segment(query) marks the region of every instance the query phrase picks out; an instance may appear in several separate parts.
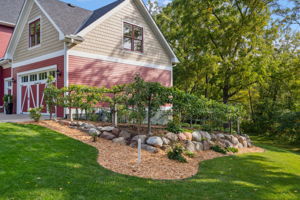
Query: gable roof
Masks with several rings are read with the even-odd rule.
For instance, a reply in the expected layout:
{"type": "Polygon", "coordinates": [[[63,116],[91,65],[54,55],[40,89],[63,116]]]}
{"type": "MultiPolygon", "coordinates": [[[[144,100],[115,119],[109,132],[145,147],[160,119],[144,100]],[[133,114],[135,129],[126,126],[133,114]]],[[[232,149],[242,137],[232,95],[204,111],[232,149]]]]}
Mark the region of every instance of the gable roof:
{"type": "Polygon", "coordinates": [[[21,11],[22,7],[24,3],[24,0],[0,0],[0,23],[1,23],[13,26],[16,24],[18,18],[21,11]]]}
{"type": "Polygon", "coordinates": [[[75,34],[78,29],[93,13],[92,11],[81,8],[61,1],[55,0],[37,0],[37,1],[45,11],[51,18],[59,28],[65,35],[74,34],[75,34]]]}
{"type": "MultiPolygon", "coordinates": [[[[33,3],[36,3],[42,11],[47,17],[57,30],[59,33],[59,37],[62,41],[66,35],[74,35],[78,34],[80,36],[95,24],[99,23],[103,19],[110,13],[119,9],[116,8],[121,8],[123,3],[129,2],[131,0],[118,0],[94,11],[92,11],[78,7],[72,5],[58,0],[0,0],[6,2],[15,1],[20,3],[20,1],[25,1],[24,5],[19,15],[18,20],[16,18],[14,23],[17,23],[17,26],[9,45],[7,55],[8,58],[16,47],[16,44],[10,44],[13,43],[17,43],[20,32],[18,25],[20,23],[23,28],[24,24],[24,19],[28,17],[29,13],[28,9],[32,7],[33,3]]],[[[158,37],[161,43],[166,49],[171,57],[173,62],[178,62],[178,59],[150,14],[142,0],[133,0],[137,5],[141,12],[144,16],[158,37]]],[[[0,6],[1,9],[1,3],[0,6]]]]}
{"type": "Polygon", "coordinates": [[[114,2],[98,9],[94,11],[93,11],[92,15],[88,18],[84,24],[82,24],[82,25],[77,32],[79,32],[90,25],[97,20],[103,16],[116,7],[120,4],[126,0],[118,0],[114,2]]]}

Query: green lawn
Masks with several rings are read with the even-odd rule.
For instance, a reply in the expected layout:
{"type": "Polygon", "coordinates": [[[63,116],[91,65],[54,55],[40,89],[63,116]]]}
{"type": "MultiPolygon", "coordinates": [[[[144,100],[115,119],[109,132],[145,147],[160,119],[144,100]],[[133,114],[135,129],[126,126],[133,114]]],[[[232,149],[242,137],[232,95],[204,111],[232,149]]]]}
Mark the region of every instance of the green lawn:
{"type": "Polygon", "coordinates": [[[87,145],[45,128],[33,125],[0,124],[0,199],[24,199],[33,200],[37,199],[46,200],[52,199],[56,200],[65,199],[69,200],[94,199],[109,199],[113,200],[134,199],[147,199],[151,200],[166,199],[190,200],[197,199],[222,199],[226,200],[235,199],[244,199],[255,200],[262,199],[271,200],[300,199],[300,155],[280,148],[265,146],[269,151],[262,153],[256,153],[230,157],[225,157],[203,162],[200,166],[200,171],[195,177],[180,181],[157,181],[116,174],[99,166],[96,161],[97,155],[97,150],[87,145]]]}

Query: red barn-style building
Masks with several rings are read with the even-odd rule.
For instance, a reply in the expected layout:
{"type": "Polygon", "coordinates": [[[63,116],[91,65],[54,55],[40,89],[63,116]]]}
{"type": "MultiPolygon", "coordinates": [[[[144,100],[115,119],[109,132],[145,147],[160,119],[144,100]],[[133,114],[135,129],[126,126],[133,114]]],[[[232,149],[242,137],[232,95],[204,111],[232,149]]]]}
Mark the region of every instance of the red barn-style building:
{"type": "MultiPolygon", "coordinates": [[[[93,11],[82,8],[56,0],[1,0],[0,7],[0,12],[4,11],[11,14],[15,14],[11,21],[8,20],[0,14],[0,79],[1,83],[0,94],[0,106],[4,105],[2,100],[3,94],[12,94],[14,98],[14,113],[21,114],[27,114],[30,108],[44,106],[43,93],[48,75],[53,75],[56,79],[56,83],[59,88],[75,84],[95,86],[110,86],[131,82],[137,72],[147,81],[159,82],[166,86],[172,86],[172,66],[179,61],[141,0],[119,0],[93,11]],[[2,9],[2,1],[6,4],[7,9],[2,9]]],[[[59,108],[55,111],[58,117],[63,117],[68,111],[59,108]]],[[[48,110],[44,109],[43,113],[47,114],[48,110]]]]}

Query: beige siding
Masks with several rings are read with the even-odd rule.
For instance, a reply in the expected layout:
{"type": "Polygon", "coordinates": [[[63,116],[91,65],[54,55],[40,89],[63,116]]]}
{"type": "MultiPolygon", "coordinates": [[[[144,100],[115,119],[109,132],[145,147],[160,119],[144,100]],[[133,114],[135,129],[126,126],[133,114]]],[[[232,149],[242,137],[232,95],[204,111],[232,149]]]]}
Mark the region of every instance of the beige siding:
{"type": "Polygon", "coordinates": [[[42,12],[36,4],[33,5],[33,6],[27,22],[31,21],[32,20],[39,16],[41,17],[41,43],[40,47],[32,48],[34,49],[29,49],[29,27],[28,23],[25,26],[18,44],[13,57],[14,62],[18,62],[26,60],[40,56],[58,51],[64,49],[64,42],[59,40],[59,34],[58,32],[48,19],[42,12]]]}
{"type": "Polygon", "coordinates": [[[87,33],[84,37],[85,41],[82,43],[72,48],[72,50],[82,51],[88,53],[97,54],[125,59],[128,59],[136,61],[145,62],[153,64],[171,66],[171,59],[168,55],[165,50],[161,45],[156,36],[150,28],[144,18],[139,11],[134,2],[131,0],[126,6],[106,19],[99,25],[94,29],[87,33]],[[142,26],[144,30],[144,53],[142,54],[131,52],[124,50],[122,45],[123,39],[123,21],[129,22],[135,24],[142,26]]]}

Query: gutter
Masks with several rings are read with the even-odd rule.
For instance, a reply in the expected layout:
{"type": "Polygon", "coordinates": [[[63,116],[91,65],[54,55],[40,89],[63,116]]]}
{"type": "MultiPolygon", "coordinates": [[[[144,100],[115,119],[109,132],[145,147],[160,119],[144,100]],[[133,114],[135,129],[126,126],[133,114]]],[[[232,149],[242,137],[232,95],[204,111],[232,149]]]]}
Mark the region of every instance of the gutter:
{"type": "Polygon", "coordinates": [[[72,35],[73,34],[69,35],[66,35],[64,41],[69,46],[76,45],[82,43],[84,41],[84,37],[83,39],[82,37],[77,35],[72,35]]]}
{"type": "Polygon", "coordinates": [[[7,64],[12,61],[9,59],[0,59],[0,66],[3,65],[7,64]]]}

